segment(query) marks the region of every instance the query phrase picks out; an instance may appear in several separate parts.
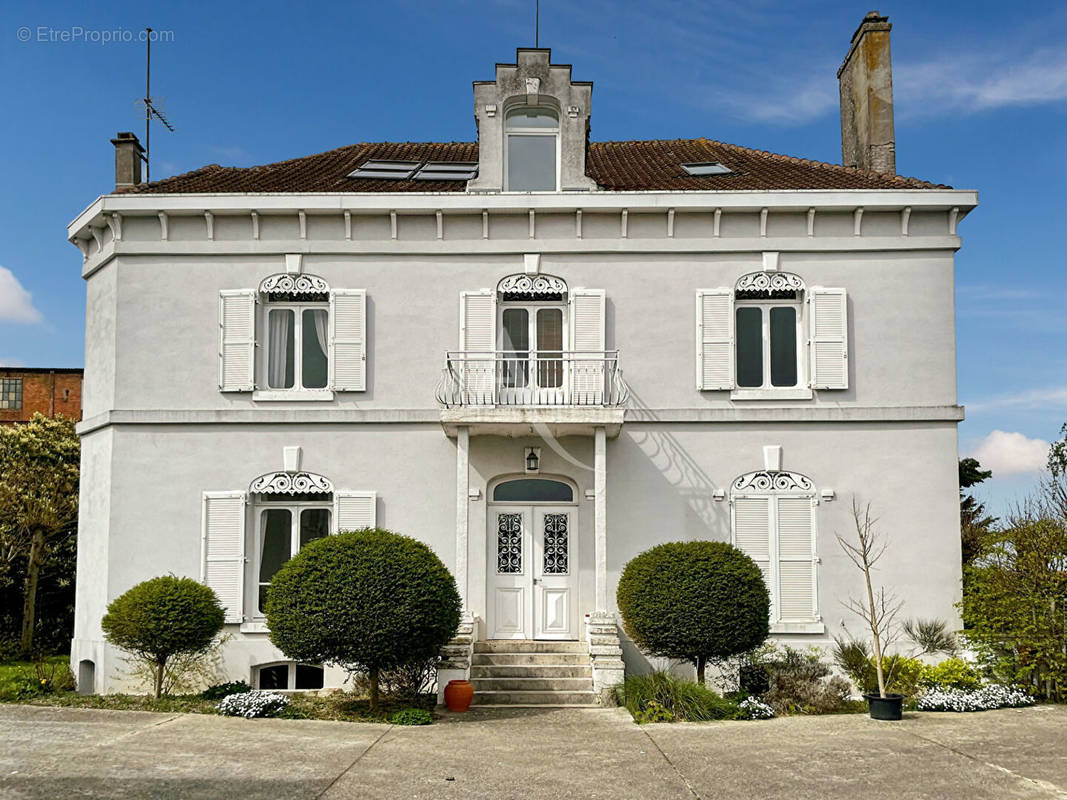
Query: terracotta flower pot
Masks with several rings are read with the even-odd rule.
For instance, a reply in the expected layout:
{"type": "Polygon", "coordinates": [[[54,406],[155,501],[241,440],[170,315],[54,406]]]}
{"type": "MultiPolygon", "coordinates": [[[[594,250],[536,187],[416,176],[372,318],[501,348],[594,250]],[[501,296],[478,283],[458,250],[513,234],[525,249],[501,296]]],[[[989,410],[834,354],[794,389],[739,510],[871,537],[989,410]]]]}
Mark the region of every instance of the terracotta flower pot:
{"type": "Polygon", "coordinates": [[[473,698],[474,692],[473,686],[469,681],[462,679],[450,680],[445,689],[444,695],[447,708],[452,712],[466,712],[470,706],[473,698]]]}

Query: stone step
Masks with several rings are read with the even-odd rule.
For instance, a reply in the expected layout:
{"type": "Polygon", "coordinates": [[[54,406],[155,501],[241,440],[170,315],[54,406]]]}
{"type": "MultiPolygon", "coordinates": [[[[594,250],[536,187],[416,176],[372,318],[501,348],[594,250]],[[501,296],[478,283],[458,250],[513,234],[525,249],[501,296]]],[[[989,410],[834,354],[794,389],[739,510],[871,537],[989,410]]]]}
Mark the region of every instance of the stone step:
{"type": "Polygon", "coordinates": [[[582,666],[590,663],[589,656],[583,653],[498,653],[475,652],[472,661],[472,665],[505,665],[509,666],[528,665],[582,666]]]}
{"type": "Polygon", "coordinates": [[[593,673],[590,665],[532,664],[498,665],[475,665],[471,667],[471,679],[480,678],[591,678],[593,673]]]}
{"type": "Polygon", "coordinates": [[[471,682],[476,692],[523,691],[571,692],[578,691],[588,691],[592,689],[591,677],[563,678],[527,678],[492,677],[490,678],[472,678],[471,682]]]}
{"type": "Polygon", "coordinates": [[[474,649],[476,653],[586,653],[588,648],[585,642],[579,641],[505,640],[491,640],[474,642],[474,649]]]}
{"type": "Polygon", "coordinates": [[[563,705],[596,706],[596,694],[592,691],[476,691],[473,700],[473,705],[483,706],[488,705],[563,705]]]}

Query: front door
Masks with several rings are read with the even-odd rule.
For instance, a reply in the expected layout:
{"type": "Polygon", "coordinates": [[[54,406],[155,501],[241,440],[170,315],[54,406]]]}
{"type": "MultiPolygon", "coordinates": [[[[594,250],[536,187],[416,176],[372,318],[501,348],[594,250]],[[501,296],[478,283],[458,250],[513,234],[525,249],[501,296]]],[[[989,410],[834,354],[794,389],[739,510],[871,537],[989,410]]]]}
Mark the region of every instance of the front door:
{"type": "Polygon", "coordinates": [[[488,637],[495,639],[577,639],[577,571],[574,557],[577,550],[575,534],[576,512],[575,507],[555,506],[490,505],[489,510],[489,584],[487,618],[488,637]]]}

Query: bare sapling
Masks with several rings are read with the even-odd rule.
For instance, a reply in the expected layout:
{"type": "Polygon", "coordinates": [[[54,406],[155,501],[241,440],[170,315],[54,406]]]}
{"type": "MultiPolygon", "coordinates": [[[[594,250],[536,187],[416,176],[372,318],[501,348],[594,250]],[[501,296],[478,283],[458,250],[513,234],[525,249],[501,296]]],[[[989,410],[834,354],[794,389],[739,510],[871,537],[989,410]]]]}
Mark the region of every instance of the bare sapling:
{"type": "Polygon", "coordinates": [[[856,533],[855,541],[836,535],[837,540],[847,556],[864,575],[866,595],[864,599],[849,598],[844,604],[846,608],[864,620],[871,632],[873,655],[880,699],[886,697],[886,680],[883,669],[884,651],[891,642],[902,603],[881,587],[875,590],[872,578],[872,570],[888,549],[888,543],[876,528],[877,519],[871,517],[870,504],[862,506],[853,498],[852,511],[856,533]]]}

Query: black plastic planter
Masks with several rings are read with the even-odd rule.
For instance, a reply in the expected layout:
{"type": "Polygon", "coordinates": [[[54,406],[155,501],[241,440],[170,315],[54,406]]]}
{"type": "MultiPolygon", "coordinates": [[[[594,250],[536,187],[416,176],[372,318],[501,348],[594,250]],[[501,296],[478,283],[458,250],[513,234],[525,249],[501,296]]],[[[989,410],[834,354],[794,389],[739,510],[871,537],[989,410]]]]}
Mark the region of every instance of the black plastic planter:
{"type": "Polygon", "coordinates": [[[902,704],[904,696],[900,694],[887,693],[886,697],[883,698],[876,694],[867,694],[863,697],[868,701],[870,716],[874,720],[896,721],[902,719],[902,704]]]}

